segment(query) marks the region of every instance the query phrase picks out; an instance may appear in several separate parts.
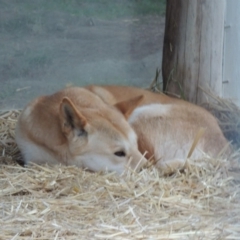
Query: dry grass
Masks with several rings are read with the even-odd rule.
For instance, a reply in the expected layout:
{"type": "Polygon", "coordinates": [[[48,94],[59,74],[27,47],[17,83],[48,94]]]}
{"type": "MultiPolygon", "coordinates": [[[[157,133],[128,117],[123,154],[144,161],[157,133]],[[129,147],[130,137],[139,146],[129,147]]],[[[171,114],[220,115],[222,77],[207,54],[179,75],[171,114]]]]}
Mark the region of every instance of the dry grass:
{"type": "Polygon", "coordinates": [[[223,159],[204,159],[206,167],[201,167],[192,162],[187,163],[185,171],[176,173],[170,176],[161,176],[158,170],[153,167],[149,169],[145,169],[138,173],[127,172],[121,176],[105,173],[91,173],[75,167],[57,166],[40,166],[34,165],[24,168],[15,163],[15,159],[19,158],[18,150],[14,141],[14,130],[19,111],[11,111],[1,114],[0,119],[0,184],[1,188],[0,195],[0,239],[113,239],[240,239],[240,211],[239,184],[228,170],[231,162],[223,159]]]}
{"type": "Polygon", "coordinates": [[[20,154],[14,139],[15,131],[15,127],[17,119],[20,114],[20,111],[16,110],[12,111],[10,111],[0,112],[0,164],[7,164],[11,163],[15,164],[16,163],[15,159],[19,160],[20,154]]]}
{"type": "Polygon", "coordinates": [[[206,108],[206,109],[210,111],[218,120],[220,126],[223,132],[227,139],[233,143],[236,147],[236,148],[240,148],[240,108],[229,99],[223,99],[214,95],[211,91],[201,88],[200,88],[210,99],[210,101],[202,105],[206,108]]]}

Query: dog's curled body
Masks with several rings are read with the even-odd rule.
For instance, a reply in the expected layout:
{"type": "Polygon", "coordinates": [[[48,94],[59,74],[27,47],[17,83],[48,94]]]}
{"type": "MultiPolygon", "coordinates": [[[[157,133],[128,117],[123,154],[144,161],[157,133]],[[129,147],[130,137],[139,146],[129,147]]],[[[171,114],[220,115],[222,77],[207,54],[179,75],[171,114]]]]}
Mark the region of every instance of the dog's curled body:
{"type": "Polygon", "coordinates": [[[191,159],[198,159],[204,157],[206,153],[209,157],[216,157],[228,144],[215,118],[207,111],[201,107],[179,99],[169,97],[163,94],[154,93],[140,88],[119,86],[93,86],[86,87],[91,91],[97,95],[110,105],[115,105],[120,111],[124,113],[130,124],[138,135],[138,145],[141,152],[147,151],[146,158],[153,157],[157,162],[157,166],[167,172],[181,168],[189,155],[191,147],[198,134],[203,133],[196,147],[191,155],[191,159]],[[142,96],[141,101],[132,101],[139,96],[142,96]]]}

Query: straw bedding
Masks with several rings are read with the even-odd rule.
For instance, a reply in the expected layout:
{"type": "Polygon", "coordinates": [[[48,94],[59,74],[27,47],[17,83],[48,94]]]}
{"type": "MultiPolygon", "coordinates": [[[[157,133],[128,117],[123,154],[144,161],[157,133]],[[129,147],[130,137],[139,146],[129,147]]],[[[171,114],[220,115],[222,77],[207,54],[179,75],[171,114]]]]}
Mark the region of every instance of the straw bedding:
{"type": "Polygon", "coordinates": [[[33,165],[23,168],[14,161],[19,158],[19,153],[14,140],[14,128],[20,111],[11,111],[0,114],[0,239],[113,239],[240,239],[240,212],[239,181],[235,179],[232,171],[231,161],[224,159],[210,159],[206,156],[204,168],[193,162],[187,161],[185,170],[169,176],[162,176],[160,172],[153,167],[143,169],[140,173],[127,171],[121,177],[111,173],[91,173],[75,167],[59,166],[43,166],[33,165]]]}
{"type": "Polygon", "coordinates": [[[204,107],[214,115],[218,120],[220,126],[223,132],[227,139],[229,139],[236,148],[240,148],[240,109],[229,99],[223,99],[219,97],[214,95],[210,90],[204,89],[200,87],[200,88],[206,95],[211,100],[206,103],[203,104],[203,108],[204,107]]]}

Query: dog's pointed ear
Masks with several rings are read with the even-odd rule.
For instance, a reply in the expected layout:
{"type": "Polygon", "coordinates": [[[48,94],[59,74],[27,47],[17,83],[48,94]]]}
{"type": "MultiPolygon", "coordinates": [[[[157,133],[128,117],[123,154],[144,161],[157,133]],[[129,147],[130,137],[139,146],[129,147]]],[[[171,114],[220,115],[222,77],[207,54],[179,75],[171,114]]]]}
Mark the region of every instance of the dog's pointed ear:
{"type": "Polygon", "coordinates": [[[140,103],[143,99],[143,95],[139,95],[139,96],[123,101],[116,103],[114,106],[121,111],[126,118],[130,117],[129,116],[133,111],[140,103]]]}
{"type": "Polygon", "coordinates": [[[67,135],[72,131],[77,129],[78,135],[81,135],[81,133],[85,133],[85,127],[87,123],[87,121],[85,117],[78,111],[73,103],[69,98],[65,97],[62,101],[60,105],[60,115],[61,127],[64,134],[67,135]]]}

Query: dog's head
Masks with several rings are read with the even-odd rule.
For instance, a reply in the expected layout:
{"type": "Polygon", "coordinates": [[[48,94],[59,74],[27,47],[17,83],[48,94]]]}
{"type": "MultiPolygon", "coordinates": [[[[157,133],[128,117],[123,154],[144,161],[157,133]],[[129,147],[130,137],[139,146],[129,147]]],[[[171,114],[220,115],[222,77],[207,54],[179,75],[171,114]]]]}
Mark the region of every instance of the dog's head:
{"type": "Polygon", "coordinates": [[[71,163],[93,171],[99,171],[103,170],[115,171],[119,173],[123,172],[128,165],[132,169],[138,168],[146,162],[146,160],[138,150],[137,141],[137,136],[126,120],[123,114],[120,113],[116,108],[109,106],[99,109],[86,108],[81,109],[77,109],[72,101],[68,98],[64,98],[60,106],[60,119],[62,131],[67,140],[69,153],[74,162],[71,163]]]}

